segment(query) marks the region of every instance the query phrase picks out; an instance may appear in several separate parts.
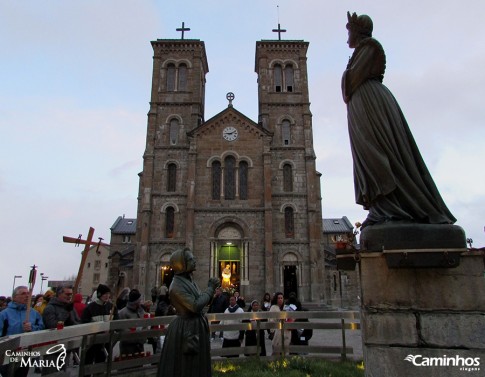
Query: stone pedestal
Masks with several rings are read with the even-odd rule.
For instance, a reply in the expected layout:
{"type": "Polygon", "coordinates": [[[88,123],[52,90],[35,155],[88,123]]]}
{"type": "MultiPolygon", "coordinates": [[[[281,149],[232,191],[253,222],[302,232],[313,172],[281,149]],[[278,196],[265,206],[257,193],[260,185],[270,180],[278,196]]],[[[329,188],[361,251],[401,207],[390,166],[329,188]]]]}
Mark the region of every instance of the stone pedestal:
{"type": "Polygon", "coordinates": [[[433,242],[427,238],[422,242],[417,241],[426,234],[412,225],[404,231],[415,235],[414,239],[401,235],[396,237],[397,228],[388,229],[378,228],[363,235],[365,246],[374,245],[378,252],[367,249],[362,250],[360,264],[362,325],[365,371],[367,377],[401,377],[481,376],[485,375],[485,296],[484,257],[483,252],[466,252],[465,238],[459,227],[438,228],[436,232],[443,232],[441,237],[437,233],[429,235],[433,242]],[[430,256],[444,254],[443,250],[454,250],[459,253],[459,262],[451,268],[442,267],[429,267],[416,262],[417,266],[392,266],[385,253],[389,251],[413,256],[417,262],[423,255],[422,250],[430,256]]]}

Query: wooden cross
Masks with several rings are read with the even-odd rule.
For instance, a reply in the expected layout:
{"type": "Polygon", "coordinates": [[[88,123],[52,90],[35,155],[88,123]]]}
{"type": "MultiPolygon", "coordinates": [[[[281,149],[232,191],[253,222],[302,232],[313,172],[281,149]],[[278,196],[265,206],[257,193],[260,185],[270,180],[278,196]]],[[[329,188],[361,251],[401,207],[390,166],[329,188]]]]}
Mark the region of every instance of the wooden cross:
{"type": "Polygon", "coordinates": [[[281,29],[280,24],[279,22],[278,25],[278,29],[274,29],[271,31],[279,33],[278,34],[278,40],[281,40],[281,34],[282,32],[286,32],[286,29],[281,29]]]}
{"type": "Polygon", "coordinates": [[[186,31],[190,31],[190,28],[185,28],[184,23],[185,22],[182,22],[182,26],[181,28],[177,28],[176,31],[181,31],[181,38],[183,41],[184,37],[184,32],[186,31]]]}
{"type": "Polygon", "coordinates": [[[90,227],[89,229],[88,236],[86,240],[81,240],[81,233],[77,238],[71,237],[63,236],[63,242],[69,243],[73,243],[78,247],[80,243],[85,245],[84,251],[82,253],[82,257],[75,283],[73,289],[73,293],[78,293],[78,290],[88,253],[91,246],[97,245],[96,252],[97,253],[99,252],[99,248],[102,244],[102,246],[111,246],[108,244],[102,243],[103,238],[99,238],[99,242],[93,242],[92,240],[94,233],[94,228],[90,227]]]}

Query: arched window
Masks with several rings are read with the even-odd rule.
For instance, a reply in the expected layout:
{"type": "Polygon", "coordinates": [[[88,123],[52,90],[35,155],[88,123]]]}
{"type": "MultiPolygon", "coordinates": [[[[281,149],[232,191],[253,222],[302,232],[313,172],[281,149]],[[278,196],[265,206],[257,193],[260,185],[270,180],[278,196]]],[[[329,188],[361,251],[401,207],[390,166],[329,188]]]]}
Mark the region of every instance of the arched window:
{"type": "Polygon", "coordinates": [[[176,118],[170,120],[170,129],[169,134],[170,140],[170,144],[173,145],[177,144],[178,140],[179,130],[179,123],[178,119],[174,119],[176,118]]]}
{"type": "Polygon", "coordinates": [[[187,68],[186,64],[180,64],[178,68],[178,91],[183,91],[187,90],[187,68]]]}
{"type": "Polygon", "coordinates": [[[285,208],[285,213],[284,211],[285,217],[285,234],[286,238],[294,238],[294,213],[293,208],[289,206],[285,208]]]}
{"type": "Polygon", "coordinates": [[[220,199],[221,189],[221,163],[218,161],[214,161],[212,164],[212,199],[214,200],[218,200],[220,199]]]}
{"type": "Polygon", "coordinates": [[[167,67],[167,91],[175,91],[175,84],[176,72],[176,68],[174,64],[168,64],[167,67]]]}
{"type": "Polygon", "coordinates": [[[290,143],[290,138],[291,134],[290,129],[290,122],[287,120],[283,120],[281,127],[282,141],[283,145],[289,145],[290,143]]]}
{"type": "Polygon", "coordinates": [[[166,238],[173,238],[174,236],[174,221],[175,211],[173,207],[167,207],[166,212],[166,222],[165,226],[166,234],[166,238]]]}
{"type": "Polygon", "coordinates": [[[292,166],[289,164],[284,164],[283,169],[283,191],[288,192],[292,192],[293,190],[293,177],[292,166]]]}
{"type": "Polygon", "coordinates": [[[291,65],[287,65],[286,67],[285,65],[284,75],[285,73],[285,83],[286,91],[289,92],[293,92],[294,84],[294,73],[293,68],[291,65]]]}
{"type": "Polygon", "coordinates": [[[239,164],[239,198],[242,200],[247,200],[248,198],[248,163],[245,161],[241,161],[239,164]]]}
{"type": "Polygon", "coordinates": [[[281,65],[277,64],[274,67],[274,81],[275,91],[277,92],[281,92],[282,90],[282,69],[281,65]]]}
{"type": "Polygon", "coordinates": [[[176,164],[172,163],[171,162],[168,166],[167,171],[167,191],[170,192],[175,192],[176,190],[176,173],[177,169],[176,164]]]}
{"type": "Polygon", "coordinates": [[[233,156],[227,156],[224,161],[224,196],[226,200],[235,200],[235,169],[236,161],[233,156]]]}

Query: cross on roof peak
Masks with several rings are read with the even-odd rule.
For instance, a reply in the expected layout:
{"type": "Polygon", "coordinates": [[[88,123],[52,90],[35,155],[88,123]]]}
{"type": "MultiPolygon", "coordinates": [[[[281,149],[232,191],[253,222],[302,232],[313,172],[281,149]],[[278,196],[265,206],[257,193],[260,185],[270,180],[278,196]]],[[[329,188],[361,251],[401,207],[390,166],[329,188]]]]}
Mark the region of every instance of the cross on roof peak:
{"type": "Polygon", "coordinates": [[[226,94],[226,98],[229,102],[228,107],[233,107],[232,102],[235,98],[235,96],[233,92],[229,92],[226,94]]]}
{"type": "Polygon", "coordinates": [[[181,33],[181,38],[183,41],[184,37],[184,32],[186,31],[190,31],[190,28],[185,28],[185,26],[184,22],[182,22],[182,26],[181,28],[177,28],[176,31],[180,31],[181,33]]]}
{"type": "Polygon", "coordinates": [[[271,31],[279,33],[278,34],[278,40],[281,40],[281,34],[282,32],[286,32],[286,29],[281,29],[280,24],[279,22],[278,25],[278,29],[274,29],[271,31]]]}

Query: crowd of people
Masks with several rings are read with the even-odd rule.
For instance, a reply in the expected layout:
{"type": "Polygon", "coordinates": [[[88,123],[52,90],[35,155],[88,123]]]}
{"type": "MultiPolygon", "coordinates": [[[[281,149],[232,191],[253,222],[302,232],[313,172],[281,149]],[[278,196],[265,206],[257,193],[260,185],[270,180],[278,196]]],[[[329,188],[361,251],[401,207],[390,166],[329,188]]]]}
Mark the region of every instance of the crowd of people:
{"type": "MultiPolygon", "coordinates": [[[[153,302],[149,300],[142,302],[142,295],[137,289],[124,288],[117,298],[114,305],[111,301],[111,290],[106,284],[99,284],[93,295],[85,298],[79,293],[74,294],[71,286],[60,286],[53,290],[31,297],[31,305],[28,306],[30,292],[27,286],[19,286],[14,289],[11,297],[0,296],[0,328],[2,337],[47,329],[61,329],[65,327],[86,323],[121,319],[144,318],[151,313],[153,302]]],[[[100,363],[106,360],[106,345],[100,344],[94,344],[86,351],[85,363],[100,363]]],[[[137,342],[121,341],[120,346],[120,355],[130,355],[143,352],[143,343],[137,342]]],[[[168,288],[164,295],[159,295],[157,299],[158,304],[154,314],[161,315],[170,314],[168,288]]],[[[27,376],[30,367],[17,365],[14,372],[14,377],[22,377],[27,376]]],[[[55,367],[44,367],[35,367],[35,373],[45,375],[58,371],[55,367]]],[[[69,357],[75,365],[79,363],[79,350],[70,350],[69,357]]],[[[45,361],[42,365],[50,365],[49,360],[57,359],[58,353],[42,356],[45,361]]],[[[7,365],[1,365],[0,370],[0,375],[7,375],[7,365]]],[[[157,342],[148,339],[152,344],[154,353],[156,352],[157,342]]]]}
{"type": "MultiPolygon", "coordinates": [[[[106,285],[100,283],[93,295],[84,299],[80,293],[74,294],[72,287],[62,286],[31,298],[33,304],[27,311],[27,304],[30,292],[26,286],[15,287],[12,297],[0,297],[0,326],[2,330],[1,336],[5,336],[46,329],[62,328],[79,324],[110,320],[146,318],[152,316],[178,315],[185,316],[194,314],[190,310],[185,314],[187,309],[174,289],[174,303],[172,303],[168,287],[164,284],[159,288],[151,289],[152,300],[144,301],[141,293],[136,289],[125,288],[111,301],[111,289],[106,285]]],[[[273,312],[278,311],[304,310],[293,292],[285,302],[282,292],[277,292],[271,297],[269,293],[265,294],[261,301],[253,300],[248,304],[238,291],[232,293],[224,292],[214,278],[204,299],[198,302],[200,313],[235,313],[267,311],[273,312]]],[[[280,331],[258,330],[234,331],[219,332],[223,348],[241,346],[244,341],[245,346],[255,346],[259,341],[261,357],[267,355],[265,339],[271,340],[273,354],[278,354],[289,348],[282,348],[283,342],[280,331]]],[[[140,339],[131,340],[125,339],[120,342],[120,356],[143,354],[145,343],[152,344],[154,354],[161,349],[158,338],[144,340],[140,339]]],[[[86,351],[85,363],[89,364],[105,362],[107,354],[106,350],[107,344],[94,344],[86,351]]],[[[307,345],[312,332],[303,334],[297,330],[287,330],[284,340],[286,346],[290,344],[307,345]]],[[[14,376],[27,376],[29,367],[17,367],[14,376]]],[[[79,350],[71,350],[69,354],[75,366],[79,362],[79,350]]],[[[53,372],[52,368],[36,368],[35,372],[45,375],[53,372]]],[[[222,324],[240,323],[240,321],[226,320],[222,324]]],[[[216,333],[212,332],[210,341],[216,340],[216,333]]],[[[55,360],[57,354],[43,356],[55,360]]],[[[227,357],[238,357],[237,353],[227,357]]],[[[200,326],[205,326],[203,319],[200,326]]],[[[168,327],[174,329],[176,321],[174,325],[168,327]]],[[[193,348],[199,346],[192,343],[193,348]]],[[[183,346],[190,347],[190,343],[183,346]]]]}
{"type": "MultiPolygon", "coordinates": [[[[208,313],[231,313],[254,312],[268,311],[272,312],[285,311],[300,311],[305,310],[294,292],[290,293],[286,301],[282,292],[277,292],[271,297],[270,293],[265,293],[261,301],[256,300],[252,300],[246,310],[246,303],[244,297],[241,297],[237,290],[232,295],[218,287],[215,291],[213,299],[209,307],[208,313]]],[[[260,350],[260,356],[267,356],[265,340],[267,338],[271,339],[272,349],[272,354],[288,353],[288,345],[307,345],[313,334],[312,329],[302,330],[286,330],[287,332],[284,337],[284,349],[281,331],[269,330],[260,330],[259,334],[260,350]]],[[[258,336],[255,330],[247,330],[245,331],[228,331],[219,333],[219,339],[222,340],[222,347],[238,347],[242,345],[244,340],[245,346],[257,346],[258,336]]],[[[221,324],[230,324],[237,323],[240,321],[226,320],[221,324]]],[[[211,332],[211,341],[216,341],[216,332],[211,332]]],[[[212,323],[218,324],[219,320],[212,323]]],[[[249,322],[252,320],[247,320],[244,322],[249,322]]]]}

